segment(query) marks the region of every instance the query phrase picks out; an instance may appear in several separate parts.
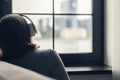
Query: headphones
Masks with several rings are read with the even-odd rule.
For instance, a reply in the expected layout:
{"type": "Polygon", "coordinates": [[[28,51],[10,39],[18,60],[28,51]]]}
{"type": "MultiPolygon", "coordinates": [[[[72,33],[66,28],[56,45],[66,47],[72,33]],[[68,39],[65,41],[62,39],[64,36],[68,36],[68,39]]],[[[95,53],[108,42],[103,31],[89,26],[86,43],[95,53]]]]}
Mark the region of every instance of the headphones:
{"type": "Polygon", "coordinates": [[[27,24],[29,25],[28,26],[30,31],[30,36],[32,37],[33,35],[34,37],[36,33],[37,35],[37,31],[35,25],[34,25],[32,20],[27,16],[22,14],[17,14],[21,16],[25,19],[25,18],[29,20],[31,22],[27,24]]]}

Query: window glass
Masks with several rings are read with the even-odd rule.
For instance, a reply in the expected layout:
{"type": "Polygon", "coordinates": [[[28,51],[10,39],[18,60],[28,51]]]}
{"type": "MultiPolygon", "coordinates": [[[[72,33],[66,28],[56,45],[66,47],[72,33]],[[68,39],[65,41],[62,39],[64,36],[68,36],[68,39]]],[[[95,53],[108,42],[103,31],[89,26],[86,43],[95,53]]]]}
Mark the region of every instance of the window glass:
{"type": "Polygon", "coordinates": [[[73,13],[76,14],[74,13],[85,14],[92,14],[92,0],[55,0],[55,13],[73,13]]]}
{"type": "Polygon", "coordinates": [[[13,13],[52,13],[52,7],[53,3],[52,5],[52,0],[12,0],[12,3],[13,13]]]}
{"type": "Polygon", "coordinates": [[[55,50],[59,53],[92,53],[93,49],[93,45],[92,40],[93,40],[92,31],[93,26],[92,23],[92,0],[54,0],[55,1],[54,6],[55,13],[54,16],[52,12],[53,8],[53,0],[16,0],[12,0],[12,6],[13,13],[26,13],[31,14],[33,15],[28,15],[26,16],[30,17],[36,26],[39,33],[38,33],[37,37],[34,38],[34,42],[40,44],[41,48],[45,49],[50,48],[52,49],[54,45],[55,50]],[[53,41],[53,24],[54,26],[54,36],[55,34],[54,40],[54,44],[53,41]],[[42,15],[38,14],[36,15],[33,13],[43,13],[42,15]],[[64,13],[69,13],[73,15],[67,15],[64,13]],[[56,13],[64,14],[66,15],[59,15],[56,13]],[[51,13],[47,15],[45,15],[43,14],[46,13],[51,13]],[[81,14],[83,15],[75,15],[76,13],[81,14]],[[54,23],[53,20],[53,15],[54,17],[54,23]]]}
{"type": "Polygon", "coordinates": [[[89,53],[87,52],[91,53],[92,51],[92,37],[93,39],[92,34],[92,16],[81,15],[77,16],[79,15],[68,15],[64,16],[62,15],[59,15],[55,16],[55,50],[57,50],[57,52],[64,53],[87,53],[85,52],[89,53]]]}

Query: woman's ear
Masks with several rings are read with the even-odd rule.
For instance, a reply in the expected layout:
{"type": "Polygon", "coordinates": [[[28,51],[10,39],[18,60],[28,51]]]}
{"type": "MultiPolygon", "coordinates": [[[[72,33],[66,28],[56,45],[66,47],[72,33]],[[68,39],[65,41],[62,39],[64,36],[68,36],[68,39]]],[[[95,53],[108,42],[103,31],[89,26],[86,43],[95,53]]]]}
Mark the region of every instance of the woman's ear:
{"type": "Polygon", "coordinates": [[[0,57],[2,57],[3,53],[1,47],[0,50],[0,57]]]}

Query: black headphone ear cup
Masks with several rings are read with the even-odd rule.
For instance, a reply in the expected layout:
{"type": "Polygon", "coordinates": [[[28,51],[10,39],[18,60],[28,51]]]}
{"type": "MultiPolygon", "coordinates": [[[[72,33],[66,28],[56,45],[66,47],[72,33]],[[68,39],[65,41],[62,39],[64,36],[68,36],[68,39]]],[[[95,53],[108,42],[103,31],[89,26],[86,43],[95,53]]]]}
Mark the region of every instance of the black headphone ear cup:
{"type": "Polygon", "coordinates": [[[33,23],[29,23],[28,26],[30,31],[30,35],[32,36],[36,36],[34,35],[38,32],[37,31],[34,24],[33,23]]]}

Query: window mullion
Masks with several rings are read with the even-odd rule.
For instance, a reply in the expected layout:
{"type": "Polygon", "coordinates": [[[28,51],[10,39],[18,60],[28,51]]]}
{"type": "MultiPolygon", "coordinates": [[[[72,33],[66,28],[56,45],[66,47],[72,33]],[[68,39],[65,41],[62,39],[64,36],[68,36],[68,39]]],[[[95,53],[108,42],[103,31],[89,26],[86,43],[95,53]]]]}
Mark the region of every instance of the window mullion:
{"type": "Polygon", "coordinates": [[[55,46],[55,30],[54,32],[55,28],[55,24],[54,23],[55,19],[54,6],[54,0],[53,1],[53,9],[52,7],[53,11],[53,16],[52,14],[53,20],[53,28],[52,33],[53,37],[52,35],[53,43],[52,41],[53,45],[53,50],[55,46]]]}

